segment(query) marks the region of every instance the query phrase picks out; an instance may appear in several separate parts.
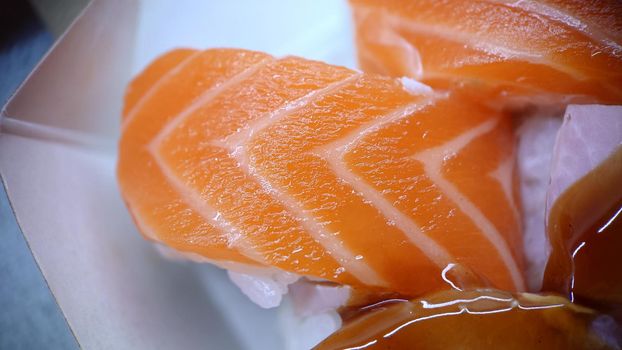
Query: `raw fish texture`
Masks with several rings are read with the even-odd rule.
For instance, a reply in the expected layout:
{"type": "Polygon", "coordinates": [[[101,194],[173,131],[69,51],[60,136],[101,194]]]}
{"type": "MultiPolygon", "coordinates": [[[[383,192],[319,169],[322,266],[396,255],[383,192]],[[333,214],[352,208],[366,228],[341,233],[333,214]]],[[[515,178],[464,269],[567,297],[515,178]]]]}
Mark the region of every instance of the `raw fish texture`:
{"type": "Polygon", "coordinates": [[[413,83],[405,87],[401,80],[358,73],[352,70],[295,57],[276,59],[264,53],[232,49],[188,50],[174,50],[157,59],[131,83],[127,95],[119,152],[118,178],[124,199],[144,236],[183,252],[196,254],[222,266],[272,267],[287,272],[374,290],[388,290],[407,295],[418,295],[443,288],[487,285],[508,290],[524,290],[522,242],[516,190],[515,143],[510,117],[472,102],[458,94],[436,94],[413,83]]]}

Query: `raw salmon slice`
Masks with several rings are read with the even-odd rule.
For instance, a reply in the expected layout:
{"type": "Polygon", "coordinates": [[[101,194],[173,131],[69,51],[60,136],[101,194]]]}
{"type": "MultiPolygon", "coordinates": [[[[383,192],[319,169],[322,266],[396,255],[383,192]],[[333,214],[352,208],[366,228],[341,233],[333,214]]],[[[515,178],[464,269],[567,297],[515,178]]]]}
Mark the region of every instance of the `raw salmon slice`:
{"type": "Polygon", "coordinates": [[[489,285],[510,290],[524,290],[522,247],[515,192],[514,139],[509,119],[500,113],[472,103],[457,94],[437,95],[411,81],[406,89],[400,80],[358,73],[348,69],[295,57],[277,59],[262,53],[232,49],[213,49],[204,51],[174,51],[163,56],[150,65],[130,85],[119,153],[118,178],[126,203],[143,235],[184,252],[194,253],[223,266],[272,267],[302,275],[360,287],[416,295],[451,286],[489,285]]]}
{"type": "Polygon", "coordinates": [[[405,76],[412,77],[438,88],[467,86],[467,90],[488,91],[481,98],[508,102],[512,99],[546,104],[578,102],[622,103],[622,3],[616,0],[596,1],[527,0],[523,1],[495,0],[351,0],[356,27],[359,62],[364,71],[400,77],[405,76]]]}

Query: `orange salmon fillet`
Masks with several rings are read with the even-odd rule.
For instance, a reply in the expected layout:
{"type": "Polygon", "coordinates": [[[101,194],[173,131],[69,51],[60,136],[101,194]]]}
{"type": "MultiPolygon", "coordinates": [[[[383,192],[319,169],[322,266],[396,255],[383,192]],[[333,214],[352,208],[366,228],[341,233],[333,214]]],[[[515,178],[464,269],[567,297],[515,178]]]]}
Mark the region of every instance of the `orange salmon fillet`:
{"type": "Polygon", "coordinates": [[[592,1],[572,0],[441,0],[350,0],[355,18],[359,62],[364,71],[400,77],[405,76],[417,79],[437,88],[464,87],[468,90],[487,90],[488,95],[480,95],[480,99],[507,100],[512,98],[535,103],[578,103],[593,102],[622,104],[622,3],[617,0],[592,1]]]}
{"type": "Polygon", "coordinates": [[[117,172],[122,194],[141,232],[147,237],[183,252],[192,252],[220,264],[276,268],[301,275],[374,290],[388,290],[408,295],[418,295],[450,286],[486,285],[509,290],[524,290],[522,249],[514,167],[514,138],[509,118],[498,112],[468,101],[457,94],[441,94],[404,88],[401,80],[356,72],[348,69],[295,57],[278,59],[262,53],[235,49],[213,49],[202,51],[177,49],[158,58],[130,84],[126,100],[117,172]]]}

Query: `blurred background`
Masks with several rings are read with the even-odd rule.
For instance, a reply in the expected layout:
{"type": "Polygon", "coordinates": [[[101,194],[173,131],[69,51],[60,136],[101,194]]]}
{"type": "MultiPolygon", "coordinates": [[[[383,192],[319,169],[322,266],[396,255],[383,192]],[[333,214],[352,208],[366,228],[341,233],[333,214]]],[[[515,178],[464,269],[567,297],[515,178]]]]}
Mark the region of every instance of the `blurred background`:
{"type": "MultiPolygon", "coordinates": [[[[78,346],[59,308],[49,290],[17,225],[5,192],[4,186],[0,186],[0,349],[78,349],[78,346]]],[[[4,104],[51,46],[79,14],[89,2],[88,0],[1,0],[0,5],[0,106],[4,104]]]]}

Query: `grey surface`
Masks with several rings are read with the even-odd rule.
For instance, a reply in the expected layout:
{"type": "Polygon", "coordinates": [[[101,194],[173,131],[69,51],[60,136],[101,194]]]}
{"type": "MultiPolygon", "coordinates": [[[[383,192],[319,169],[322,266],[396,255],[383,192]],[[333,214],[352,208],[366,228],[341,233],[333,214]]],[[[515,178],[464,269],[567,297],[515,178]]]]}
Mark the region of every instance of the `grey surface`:
{"type": "MultiPolygon", "coordinates": [[[[36,263],[16,222],[6,195],[4,186],[0,186],[0,349],[76,349],[78,346],[36,263]]],[[[18,10],[14,7],[10,9],[24,18],[15,19],[15,23],[9,23],[8,34],[0,47],[0,106],[5,103],[53,43],[53,37],[33,15],[27,11],[18,10]]],[[[16,2],[8,1],[3,6],[25,6],[16,2]]],[[[8,9],[0,6],[0,11],[8,9]]]]}
{"type": "Polygon", "coordinates": [[[78,348],[76,343],[31,254],[15,220],[7,199],[3,185],[0,190],[0,349],[74,349],[78,348]]]}
{"type": "MultiPolygon", "coordinates": [[[[3,33],[0,43],[0,106],[3,106],[8,99],[14,92],[44,54],[53,43],[53,37],[45,28],[32,12],[28,11],[28,6],[24,9],[19,9],[12,7],[13,13],[4,16],[18,16],[14,20],[14,22],[2,23],[0,29],[3,33]]],[[[8,5],[0,6],[0,11],[8,10],[3,6],[12,6],[8,5]]],[[[2,21],[6,20],[3,15],[0,19],[2,21]]]]}

